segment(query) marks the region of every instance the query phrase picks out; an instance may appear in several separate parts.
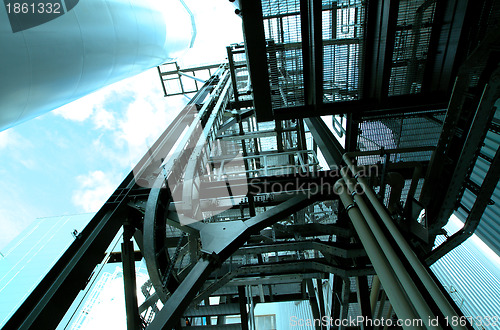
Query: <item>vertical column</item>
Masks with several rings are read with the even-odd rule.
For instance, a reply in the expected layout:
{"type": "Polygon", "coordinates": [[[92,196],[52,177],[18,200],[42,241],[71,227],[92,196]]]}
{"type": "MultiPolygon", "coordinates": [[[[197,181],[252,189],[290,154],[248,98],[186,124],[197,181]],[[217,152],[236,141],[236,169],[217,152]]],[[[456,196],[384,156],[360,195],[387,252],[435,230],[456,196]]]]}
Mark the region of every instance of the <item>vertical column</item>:
{"type": "MultiPolygon", "coordinates": [[[[350,279],[348,278],[342,278],[343,281],[342,286],[342,290],[340,314],[340,319],[345,321],[348,317],[349,306],[350,298],[350,279]]],[[[346,327],[342,325],[338,328],[341,330],[344,330],[346,327]]]]}
{"type": "Polygon", "coordinates": [[[238,299],[240,308],[241,322],[241,329],[244,330],[249,330],[248,323],[248,319],[247,306],[246,301],[245,286],[238,286],[238,299]]]}
{"type": "Polygon", "coordinates": [[[226,49],[227,49],[227,53],[231,78],[235,102],[236,103],[240,102],[239,101],[239,96],[236,77],[236,72],[235,68],[234,59],[231,46],[227,46],[226,49]]]}
{"type": "Polygon", "coordinates": [[[331,303],[331,319],[336,320],[340,318],[341,305],[342,283],[342,279],[339,275],[334,275],[333,282],[332,302],[331,303]]]}
{"type": "Polygon", "coordinates": [[[136,281],[134,251],[134,247],[132,239],[135,229],[127,220],[123,227],[124,231],[123,238],[123,243],[121,244],[123,273],[125,297],[125,301],[127,325],[127,329],[140,329],[141,323],[138,307],[136,281]]]}
{"type": "MultiPolygon", "coordinates": [[[[365,320],[372,318],[372,313],[370,303],[370,291],[368,285],[367,276],[360,276],[356,278],[357,294],[357,299],[361,310],[361,314],[365,320]]],[[[365,321],[360,327],[364,330],[370,330],[374,327],[367,325],[365,321]]]]}
{"type": "MultiPolygon", "coordinates": [[[[309,300],[311,307],[314,321],[315,320],[321,319],[321,312],[319,308],[315,290],[312,279],[306,279],[307,290],[309,294],[309,300]]],[[[315,323],[315,329],[317,330],[321,330],[322,326],[315,323]]]]}
{"type": "Polygon", "coordinates": [[[251,77],[255,109],[256,115],[259,121],[266,121],[273,120],[271,102],[271,93],[269,83],[267,56],[265,34],[264,30],[263,19],[262,5],[260,1],[250,0],[241,0],[240,4],[243,20],[243,28],[246,47],[246,52],[250,77],[251,77]]]}

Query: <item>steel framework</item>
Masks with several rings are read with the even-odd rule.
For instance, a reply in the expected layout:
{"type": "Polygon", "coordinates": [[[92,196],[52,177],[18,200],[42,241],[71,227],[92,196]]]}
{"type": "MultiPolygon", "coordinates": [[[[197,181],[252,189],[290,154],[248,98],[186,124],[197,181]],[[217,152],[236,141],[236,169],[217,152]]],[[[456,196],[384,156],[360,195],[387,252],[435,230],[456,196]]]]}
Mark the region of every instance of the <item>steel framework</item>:
{"type": "MultiPolygon", "coordinates": [[[[311,0],[269,1],[233,1],[243,21],[245,44],[228,46],[228,63],[217,66],[170,70],[166,65],[158,69],[166,95],[193,92],[194,96],[5,326],[9,328],[55,328],[121,227],[124,231],[122,251],[113,258],[123,264],[128,329],[199,328],[254,329],[254,303],[308,300],[314,319],[327,318],[333,320],[364,316],[358,328],[373,329],[368,319],[422,320],[403,329],[448,328],[447,319],[463,315],[431,273],[427,266],[461,242],[475,230],[498,182],[498,150],[480,187],[464,229],[433,250],[434,242],[452,212],[457,208],[487,129],[494,129],[494,104],[499,97],[498,76],[498,29],[483,26],[499,14],[498,6],[485,0],[480,10],[466,1],[315,1],[311,0]],[[138,256],[146,261],[150,280],[142,289],[146,301],[138,306],[134,262],[138,256]],[[199,70],[214,70],[210,78],[195,81],[194,89],[187,90],[182,81],[194,78],[199,70]],[[172,77],[181,84],[171,93],[164,81],[172,77]],[[486,31],[478,47],[474,39],[479,30],[486,31]],[[237,315],[238,324],[226,323],[230,315],[237,315]],[[132,239],[141,249],[134,252],[132,239]]],[[[317,323],[315,329],[333,328],[317,323]]],[[[469,323],[452,328],[473,328],[469,323]]]]}

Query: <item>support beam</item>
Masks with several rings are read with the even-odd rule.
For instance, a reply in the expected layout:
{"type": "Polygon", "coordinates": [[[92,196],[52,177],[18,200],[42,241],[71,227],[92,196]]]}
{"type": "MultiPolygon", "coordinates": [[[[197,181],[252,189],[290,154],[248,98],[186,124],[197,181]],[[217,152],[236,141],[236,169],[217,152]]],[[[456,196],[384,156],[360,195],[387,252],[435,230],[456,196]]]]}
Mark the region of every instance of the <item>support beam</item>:
{"type": "MultiPolygon", "coordinates": [[[[322,315],[319,306],[318,301],[316,295],[316,293],[312,279],[306,279],[305,281],[308,293],[310,305],[312,311],[313,319],[321,319],[322,315]]],[[[319,324],[315,324],[315,329],[317,330],[321,330],[322,328],[323,327],[319,324]]]]}
{"type": "Polygon", "coordinates": [[[149,324],[148,329],[161,329],[165,328],[170,329],[174,328],[178,323],[180,318],[195,296],[197,292],[202,285],[206,278],[215,268],[214,264],[205,259],[200,259],[194,266],[186,277],[164,305],[162,309],[156,315],[152,322],[149,324]]]}
{"type": "Polygon", "coordinates": [[[239,95],[237,83],[236,78],[236,73],[235,68],[234,59],[231,46],[227,46],[226,48],[227,52],[229,67],[230,72],[231,76],[232,87],[234,96],[234,102],[239,102],[239,95]]]}
{"type": "Polygon", "coordinates": [[[481,186],[480,191],[474,204],[465,222],[464,227],[450,237],[438,247],[432,251],[430,255],[425,259],[428,266],[462,243],[473,234],[480,222],[482,216],[497,186],[500,176],[500,148],[498,148],[492,163],[490,166],[481,186]]]}
{"type": "Polygon", "coordinates": [[[428,94],[419,94],[403,95],[387,97],[382,100],[367,98],[361,100],[349,101],[342,101],[330,103],[325,103],[315,108],[309,105],[282,108],[274,109],[275,118],[286,120],[301,118],[307,118],[338,114],[354,114],[365,117],[387,115],[394,115],[406,113],[416,113],[424,111],[442,110],[447,108],[449,97],[442,93],[430,93],[428,94]]]}
{"type": "MultiPolygon", "coordinates": [[[[108,261],[108,263],[121,263],[123,257],[122,252],[111,252],[108,261]]],[[[133,257],[135,261],[141,261],[143,257],[141,251],[135,250],[133,254],[133,257]]]]}
{"type": "Polygon", "coordinates": [[[241,325],[241,329],[244,330],[248,330],[249,328],[248,324],[249,324],[248,320],[247,303],[247,299],[245,291],[245,286],[238,286],[238,300],[240,309],[241,325]]]}
{"type": "Polygon", "coordinates": [[[322,24],[322,4],[320,1],[306,0],[300,0],[301,27],[302,52],[303,64],[304,90],[305,103],[316,108],[322,104],[323,94],[323,47],[322,24]]]}
{"type": "Polygon", "coordinates": [[[327,314],[323,290],[323,282],[321,278],[316,278],[317,297],[319,306],[320,313],[322,317],[326,316],[327,314]]]}
{"type": "Polygon", "coordinates": [[[286,272],[290,274],[299,273],[306,275],[320,273],[329,274],[327,273],[337,274],[341,277],[372,275],[375,273],[372,267],[356,268],[342,268],[337,266],[333,266],[324,260],[320,259],[305,259],[298,260],[265,264],[261,265],[252,265],[242,266],[237,269],[225,274],[217,281],[213,283],[197,296],[193,302],[195,304],[200,302],[227,284],[234,279],[244,278],[245,275],[260,274],[260,276],[278,276],[286,272]]]}
{"type": "Polygon", "coordinates": [[[243,33],[245,40],[249,73],[251,78],[256,116],[259,121],[269,121],[274,119],[271,106],[271,94],[269,82],[265,34],[264,30],[263,21],[262,5],[260,1],[248,0],[240,0],[240,5],[243,22],[243,33]]]}
{"type": "Polygon", "coordinates": [[[378,1],[370,1],[368,6],[367,21],[367,47],[365,53],[366,60],[365,67],[369,70],[365,71],[363,86],[363,98],[373,98],[379,100],[386,98],[388,94],[388,87],[392,64],[392,56],[394,47],[395,33],[399,3],[399,1],[382,0],[378,1]]]}
{"type": "Polygon", "coordinates": [[[453,175],[438,213],[431,227],[431,231],[436,232],[443,226],[444,226],[455,209],[460,198],[463,184],[466,180],[470,173],[471,168],[477,158],[478,153],[483,143],[487,131],[484,127],[488,127],[494,116],[496,109],[494,105],[500,96],[500,66],[493,73],[485,87],[483,92],[474,117],[459,157],[457,161],[453,175]]]}
{"type": "Polygon", "coordinates": [[[359,120],[357,115],[353,114],[347,114],[346,117],[346,131],[345,146],[345,150],[348,152],[352,152],[357,150],[357,141],[359,133],[359,120]]]}
{"type": "MultiPolygon", "coordinates": [[[[467,8],[473,2],[467,1],[452,0],[448,1],[436,1],[436,8],[434,16],[434,23],[431,31],[431,35],[427,57],[427,62],[424,74],[422,86],[423,93],[430,90],[439,91],[448,94],[452,91],[453,78],[456,74],[458,69],[457,63],[462,62],[467,54],[466,53],[467,47],[461,46],[460,40],[466,39],[467,32],[471,27],[464,23],[465,16],[471,12],[467,8]]],[[[473,8],[480,6],[472,5],[473,8]]]]}
{"type": "Polygon", "coordinates": [[[333,288],[331,306],[331,312],[330,314],[333,320],[338,320],[340,319],[340,315],[342,302],[342,287],[343,283],[342,278],[338,275],[334,274],[333,277],[333,288]]]}
{"type": "MultiPolygon", "coordinates": [[[[345,278],[342,278],[342,284],[340,312],[340,320],[344,320],[348,319],[348,315],[350,302],[349,298],[351,289],[350,288],[350,281],[349,277],[345,278]]],[[[344,325],[339,326],[339,330],[345,330],[346,326],[344,325]]]]}
{"type": "Polygon", "coordinates": [[[127,329],[131,330],[140,329],[142,323],[140,318],[138,306],[136,278],[134,254],[134,245],[131,239],[133,235],[134,229],[131,225],[126,223],[124,226],[123,242],[121,246],[122,254],[123,276],[124,283],[125,301],[126,313],[127,329]]]}
{"type": "MultiPolygon", "coordinates": [[[[357,300],[360,307],[361,312],[361,316],[363,316],[364,320],[372,319],[372,310],[370,304],[370,292],[368,284],[367,276],[361,276],[356,278],[357,300]]],[[[374,327],[365,322],[361,325],[361,329],[366,330],[370,330],[374,327]]]]}
{"type": "Polygon", "coordinates": [[[342,155],[345,151],[341,145],[333,135],[324,122],[321,118],[315,117],[317,118],[309,118],[305,119],[305,122],[312,134],[315,142],[316,142],[331,169],[335,167],[335,166],[339,166],[342,162],[342,155]]]}
{"type": "MultiPolygon", "coordinates": [[[[340,244],[336,242],[329,242],[308,240],[306,241],[299,241],[277,242],[270,244],[246,245],[242,247],[237,251],[236,250],[235,255],[260,255],[261,253],[265,253],[281,251],[294,251],[315,250],[323,254],[342,257],[343,258],[354,258],[363,256],[367,256],[365,252],[359,245],[354,245],[340,244]]],[[[318,235],[313,236],[319,236],[319,234],[325,234],[324,232],[318,231],[318,235]]]]}
{"type": "Polygon", "coordinates": [[[240,221],[241,225],[230,231],[225,231],[226,226],[219,226],[221,223],[199,223],[200,227],[200,235],[203,249],[206,253],[197,262],[165,303],[163,308],[156,316],[148,328],[152,329],[167,328],[171,328],[175,326],[185,310],[193,300],[205,281],[209,276],[219,265],[227,259],[254,234],[266,227],[308,205],[312,202],[305,194],[301,194],[281,204],[255,216],[244,222],[240,221]],[[217,236],[217,240],[212,239],[217,236]]]}

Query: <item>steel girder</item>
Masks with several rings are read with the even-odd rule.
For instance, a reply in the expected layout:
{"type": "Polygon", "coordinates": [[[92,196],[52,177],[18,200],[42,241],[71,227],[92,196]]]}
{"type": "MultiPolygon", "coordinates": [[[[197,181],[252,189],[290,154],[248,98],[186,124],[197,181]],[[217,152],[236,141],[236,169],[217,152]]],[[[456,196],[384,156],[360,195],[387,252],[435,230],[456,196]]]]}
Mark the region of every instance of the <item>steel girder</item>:
{"type": "Polygon", "coordinates": [[[500,149],[498,149],[488,171],[480,188],[477,199],[466,220],[464,227],[450,237],[444,242],[432,251],[425,259],[427,264],[429,265],[433,263],[450,251],[462,243],[473,234],[479,223],[484,212],[497,185],[500,178],[500,149]]]}
{"type": "Polygon", "coordinates": [[[431,234],[436,235],[449,219],[461,196],[463,184],[470,172],[473,161],[477,158],[479,147],[483,140],[486,133],[486,129],[494,114],[494,103],[500,95],[498,61],[494,46],[498,44],[500,37],[498,30],[492,30],[464,63],[460,69],[456,81],[439,141],[436,150],[433,154],[422,191],[420,201],[427,207],[427,216],[430,221],[429,225],[431,234]],[[481,79],[477,88],[482,92],[471,99],[470,88],[472,74],[481,72],[481,79]],[[453,166],[450,171],[449,166],[453,166]],[[446,194],[441,193],[446,190],[446,194]]]}
{"type": "Polygon", "coordinates": [[[199,223],[200,236],[202,243],[203,253],[201,257],[191,269],[189,273],[180,284],[178,288],[171,295],[160,312],[158,313],[149,327],[153,329],[166,328],[173,328],[184,311],[195,297],[200,288],[213,270],[222,262],[228,258],[253,234],[286,216],[304,207],[313,201],[305,195],[299,195],[263,213],[257,215],[244,222],[240,221],[240,226],[228,226],[223,223],[207,223],[203,224],[199,223]]]}

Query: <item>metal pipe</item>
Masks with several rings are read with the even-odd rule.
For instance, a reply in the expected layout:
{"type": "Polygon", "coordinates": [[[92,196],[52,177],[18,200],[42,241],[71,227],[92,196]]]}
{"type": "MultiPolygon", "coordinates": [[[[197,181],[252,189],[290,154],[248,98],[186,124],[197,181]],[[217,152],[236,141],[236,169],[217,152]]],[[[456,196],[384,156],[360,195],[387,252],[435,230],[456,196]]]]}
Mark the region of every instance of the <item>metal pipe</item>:
{"type": "MultiPolygon", "coordinates": [[[[354,200],[356,203],[371,231],[381,248],[389,263],[402,286],[416,310],[422,320],[436,319],[434,314],[412,279],[406,268],[393,248],[365,202],[361,196],[356,193],[354,180],[348,177],[347,168],[342,168],[341,173],[350,193],[354,194],[354,200]]],[[[427,325],[427,328],[432,329],[440,329],[440,327],[427,325]]]]}
{"type": "Polygon", "coordinates": [[[370,298],[370,307],[371,305],[372,316],[376,315],[375,314],[375,310],[380,290],[380,281],[377,275],[374,275],[372,280],[372,284],[370,298]]]}
{"type": "MultiPolygon", "coordinates": [[[[351,171],[375,209],[381,218],[383,222],[399,246],[413,268],[445,317],[458,317],[458,315],[432,278],[415,253],[394,223],[392,219],[387,213],[384,207],[377,198],[375,194],[363,178],[358,176],[358,171],[347,154],[344,154],[343,159],[351,171]]],[[[467,329],[465,326],[457,325],[452,328],[455,329],[467,329]]]]}
{"type": "MultiPolygon", "coordinates": [[[[379,308],[376,314],[374,314],[375,319],[381,319],[385,304],[387,301],[387,296],[385,290],[382,290],[381,297],[380,301],[379,308]]],[[[389,318],[390,317],[390,313],[388,317],[385,318],[389,318]]],[[[389,305],[390,307],[390,304],[389,305]]]]}
{"type": "Polygon", "coordinates": [[[232,4],[235,8],[235,14],[236,14],[241,17],[241,11],[240,0],[229,0],[230,4],[231,2],[232,4]]]}
{"type": "MultiPolygon", "coordinates": [[[[388,311],[386,315],[386,319],[390,318],[392,311],[393,308],[392,303],[389,307],[388,311]]],[[[386,330],[388,329],[388,324],[386,323],[383,329],[386,330]]]]}
{"type": "MultiPolygon", "coordinates": [[[[360,211],[354,203],[353,199],[347,194],[347,187],[343,179],[339,179],[334,186],[334,191],[339,196],[368,255],[372,264],[380,279],[393,305],[397,306],[396,311],[397,315],[402,319],[418,319],[414,310],[395,275],[393,270],[389,263],[380,246],[371,232],[360,211]]],[[[421,327],[410,327],[413,329],[421,329],[421,327]]]]}

